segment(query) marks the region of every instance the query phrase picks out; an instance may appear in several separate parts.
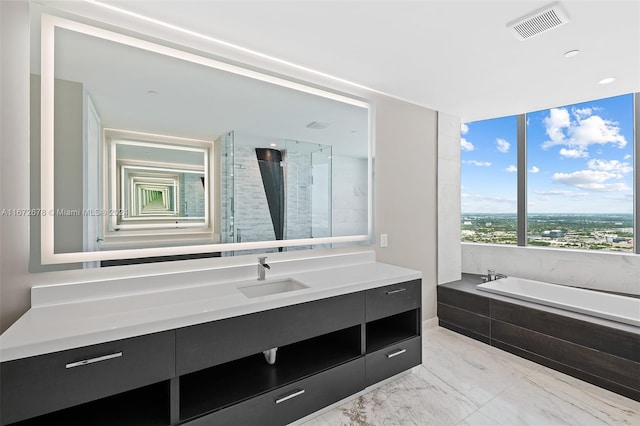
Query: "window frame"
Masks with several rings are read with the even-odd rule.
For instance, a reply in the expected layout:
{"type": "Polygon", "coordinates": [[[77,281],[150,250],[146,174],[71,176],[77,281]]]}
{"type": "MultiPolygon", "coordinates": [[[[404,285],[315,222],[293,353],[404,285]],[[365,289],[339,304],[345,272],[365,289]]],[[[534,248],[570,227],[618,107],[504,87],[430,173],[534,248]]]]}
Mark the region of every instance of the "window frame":
{"type": "MultiPolygon", "coordinates": [[[[527,113],[517,115],[517,227],[516,231],[517,239],[517,247],[527,247],[528,234],[527,233],[528,227],[527,170],[527,130],[526,132],[527,113]]],[[[633,93],[632,100],[633,115],[634,119],[633,126],[633,213],[633,222],[634,230],[633,237],[634,245],[632,254],[640,254],[640,242],[637,237],[640,232],[640,115],[640,93],[633,93]]],[[[592,250],[592,252],[605,253],[611,252],[604,250],[592,250]]]]}

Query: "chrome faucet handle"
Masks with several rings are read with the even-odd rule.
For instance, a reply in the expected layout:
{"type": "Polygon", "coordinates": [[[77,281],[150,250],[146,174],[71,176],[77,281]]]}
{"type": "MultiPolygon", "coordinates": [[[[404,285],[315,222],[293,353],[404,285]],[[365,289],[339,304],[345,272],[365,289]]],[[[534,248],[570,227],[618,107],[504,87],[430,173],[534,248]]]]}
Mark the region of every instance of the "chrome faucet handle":
{"type": "Polygon", "coordinates": [[[270,264],[269,266],[266,262],[266,256],[260,256],[262,257],[258,257],[258,280],[262,281],[266,279],[266,269],[270,269],[270,264]]]}

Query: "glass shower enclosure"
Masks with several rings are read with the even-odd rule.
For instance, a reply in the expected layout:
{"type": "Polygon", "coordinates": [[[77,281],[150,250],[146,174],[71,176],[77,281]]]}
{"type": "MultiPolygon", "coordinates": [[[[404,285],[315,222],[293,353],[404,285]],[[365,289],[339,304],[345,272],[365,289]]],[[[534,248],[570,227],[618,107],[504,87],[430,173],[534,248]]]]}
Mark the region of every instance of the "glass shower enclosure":
{"type": "MultiPolygon", "coordinates": [[[[222,243],[239,242],[251,242],[282,239],[318,238],[332,236],[332,148],[328,145],[292,140],[285,140],[259,145],[239,141],[234,132],[230,132],[221,139],[221,239],[222,243]],[[274,213],[274,209],[282,210],[274,213]]],[[[292,248],[238,251],[223,255],[246,254],[306,249],[313,247],[309,245],[292,248]]],[[[330,245],[314,245],[314,247],[329,247],[330,245]]]]}

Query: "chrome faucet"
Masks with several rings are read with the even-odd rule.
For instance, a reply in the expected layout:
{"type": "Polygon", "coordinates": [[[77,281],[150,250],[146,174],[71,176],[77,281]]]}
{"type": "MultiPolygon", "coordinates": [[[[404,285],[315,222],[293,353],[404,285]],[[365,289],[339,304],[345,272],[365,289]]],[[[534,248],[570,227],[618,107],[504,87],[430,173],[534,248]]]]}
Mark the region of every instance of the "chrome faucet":
{"type": "Polygon", "coordinates": [[[494,281],[498,279],[505,278],[507,278],[507,276],[503,274],[499,273],[496,273],[495,270],[488,270],[487,275],[482,277],[484,283],[485,282],[494,281]]]}
{"type": "Polygon", "coordinates": [[[265,280],[266,276],[266,269],[270,269],[270,264],[269,266],[266,262],[266,258],[268,257],[258,257],[258,280],[265,280]]]}

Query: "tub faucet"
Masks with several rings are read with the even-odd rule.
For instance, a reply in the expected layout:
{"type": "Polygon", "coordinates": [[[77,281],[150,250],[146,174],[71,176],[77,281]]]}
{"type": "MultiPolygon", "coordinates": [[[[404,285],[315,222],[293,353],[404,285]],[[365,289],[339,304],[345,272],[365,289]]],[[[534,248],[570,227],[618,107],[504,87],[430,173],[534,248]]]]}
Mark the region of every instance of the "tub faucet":
{"type": "Polygon", "coordinates": [[[266,276],[266,269],[270,269],[270,264],[269,266],[266,262],[266,258],[268,257],[258,257],[258,280],[265,280],[266,276]]]}
{"type": "Polygon", "coordinates": [[[484,282],[494,281],[498,279],[505,278],[507,278],[507,276],[503,274],[499,273],[496,273],[495,270],[488,270],[487,275],[482,277],[484,282]]]}

